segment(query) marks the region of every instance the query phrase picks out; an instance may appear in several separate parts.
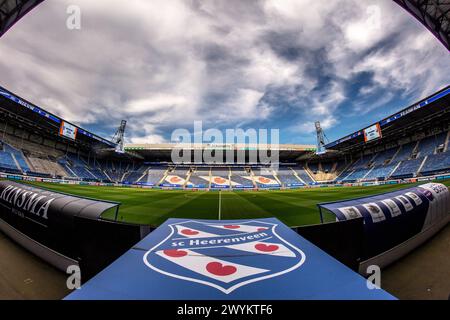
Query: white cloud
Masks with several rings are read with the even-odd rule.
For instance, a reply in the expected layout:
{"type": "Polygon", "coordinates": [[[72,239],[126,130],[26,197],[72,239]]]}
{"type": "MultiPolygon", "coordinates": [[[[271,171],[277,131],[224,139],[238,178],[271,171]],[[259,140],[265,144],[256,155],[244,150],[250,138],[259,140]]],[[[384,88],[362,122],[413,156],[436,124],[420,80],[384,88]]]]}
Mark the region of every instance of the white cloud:
{"type": "Polygon", "coordinates": [[[136,137],[131,138],[131,143],[138,144],[158,144],[166,142],[164,138],[162,136],[158,135],[148,135],[144,136],[136,137]]]}
{"type": "MultiPolygon", "coordinates": [[[[376,0],[361,1],[353,0],[320,1],[314,0],[209,1],[157,0],[130,0],[125,3],[121,0],[61,0],[44,2],[10,30],[0,41],[0,80],[2,85],[52,112],[79,124],[98,124],[113,131],[121,119],[128,119],[130,140],[162,142],[171,128],[187,126],[195,120],[203,120],[205,126],[232,127],[252,122],[262,126],[280,127],[271,121],[289,107],[293,116],[286,115],[292,123],[303,123],[301,129],[310,133],[314,120],[321,119],[325,128],[341,122],[337,107],[347,98],[345,88],[352,85],[353,77],[362,72],[373,74],[373,81],[360,90],[361,99],[382,89],[388,93],[398,89],[413,99],[431,93],[450,81],[448,53],[433,36],[392,1],[376,0]],[[82,12],[82,28],[79,32],[65,29],[66,7],[70,4],[80,5],[82,12]],[[283,93],[284,104],[265,98],[274,96],[283,93]]],[[[355,112],[361,105],[356,102],[355,107],[355,112]]],[[[372,108],[383,107],[380,102],[372,108]]]]}

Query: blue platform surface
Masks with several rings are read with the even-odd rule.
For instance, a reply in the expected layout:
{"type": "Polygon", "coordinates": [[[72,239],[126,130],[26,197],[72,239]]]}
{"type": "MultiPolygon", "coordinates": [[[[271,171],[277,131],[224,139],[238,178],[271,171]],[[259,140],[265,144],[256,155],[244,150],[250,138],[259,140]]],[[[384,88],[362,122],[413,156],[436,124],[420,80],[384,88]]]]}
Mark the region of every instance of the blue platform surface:
{"type": "Polygon", "coordinates": [[[367,300],[395,300],[393,296],[380,289],[369,289],[364,278],[339,262],[300,236],[277,219],[263,219],[223,221],[170,219],[136,245],[111,265],[65,299],[70,300],[100,299],[105,300],[114,299],[198,300],[295,300],[299,299],[330,300],[362,299],[367,300]]]}

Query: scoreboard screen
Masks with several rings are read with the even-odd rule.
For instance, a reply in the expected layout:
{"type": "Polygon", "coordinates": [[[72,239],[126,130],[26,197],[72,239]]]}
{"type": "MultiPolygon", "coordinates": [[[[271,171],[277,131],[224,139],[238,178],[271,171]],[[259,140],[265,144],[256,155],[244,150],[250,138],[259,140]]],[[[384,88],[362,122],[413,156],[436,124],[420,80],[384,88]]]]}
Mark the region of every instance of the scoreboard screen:
{"type": "Polygon", "coordinates": [[[68,123],[62,120],[59,133],[61,137],[62,136],[73,140],[75,140],[78,132],[78,128],[73,125],[68,123]]]}
{"type": "Polygon", "coordinates": [[[367,142],[381,138],[382,136],[381,128],[379,123],[376,124],[368,128],[364,129],[364,136],[365,142],[367,142]]]}

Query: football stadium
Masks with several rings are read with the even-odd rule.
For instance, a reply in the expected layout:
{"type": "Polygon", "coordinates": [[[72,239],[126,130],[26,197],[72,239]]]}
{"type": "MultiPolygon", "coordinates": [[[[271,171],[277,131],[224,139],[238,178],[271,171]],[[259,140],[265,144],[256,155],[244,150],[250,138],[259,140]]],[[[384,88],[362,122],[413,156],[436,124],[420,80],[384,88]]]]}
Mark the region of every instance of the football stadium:
{"type": "MultiPolygon", "coordinates": [[[[391,112],[357,124],[357,130],[329,141],[318,120],[310,134],[317,143],[252,143],[240,142],[226,143],[206,142],[181,144],[176,142],[138,143],[129,139],[141,124],[123,120],[112,138],[103,134],[105,130],[88,129],[76,119],[65,117],[20,91],[2,84],[0,78],[0,252],[0,299],[59,299],[242,300],[448,299],[450,295],[450,227],[450,84],[442,83],[438,89],[406,104],[399,98],[391,112]],[[367,282],[376,270],[381,270],[381,288],[370,288],[367,282]],[[176,290],[181,283],[185,290],[176,290]],[[175,162],[174,155],[183,159],[175,162]]],[[[427,27],[448,51],[450,47],[450,2],[396,0],[397,10],[422,27],[427,27]]],[[[39,11],[44,1],[23,0],[19,1],[0,0],[0,42],[27,18],[29,12],[39,11]]],[[[450,60],[446,60],[447,71],[450,75],[450,60]]]]}

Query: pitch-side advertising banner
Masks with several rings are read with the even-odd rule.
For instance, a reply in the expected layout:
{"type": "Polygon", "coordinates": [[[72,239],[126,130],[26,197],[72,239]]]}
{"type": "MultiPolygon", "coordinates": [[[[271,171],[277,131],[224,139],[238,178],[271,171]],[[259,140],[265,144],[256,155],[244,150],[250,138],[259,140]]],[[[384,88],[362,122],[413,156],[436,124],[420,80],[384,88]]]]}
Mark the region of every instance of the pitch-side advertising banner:
{"type": "Polygon", "coordinates": [[[281,299],[395,299],[380,288],[370,290],[365,279],[325,253],[293,231],[277,219],[267,219],[223,221],[170,219],[102,272],[66,298],[70,300],[85,299],[155,299],[198,300],[232,299],[236,300],[281,299]]]}

